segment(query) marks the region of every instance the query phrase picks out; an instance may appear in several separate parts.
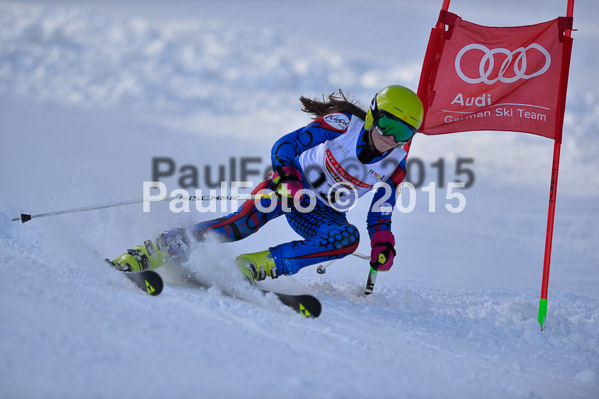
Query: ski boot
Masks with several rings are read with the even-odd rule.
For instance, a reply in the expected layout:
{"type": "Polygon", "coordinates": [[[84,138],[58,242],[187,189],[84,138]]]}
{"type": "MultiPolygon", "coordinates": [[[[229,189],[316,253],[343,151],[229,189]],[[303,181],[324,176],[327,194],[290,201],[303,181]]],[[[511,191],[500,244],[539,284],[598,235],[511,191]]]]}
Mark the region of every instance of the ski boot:
{"type": "Polygon", "coordinates": [[[269,250],[267,250],[260,252],[240,255],[235,260],[237,267],[252,285],[257,280],[264,280],[268,275],[272,278],[277,278],[279,275],[275,262],[269,250]]]}
{"type": "Polygon", "coordinates": [[[177,228],[163,233],[154,240],[147,240],[141,245],[129,250],[124,254],[110,262],[118,269],[122,271],[133,272],[137,272],[150,269],[155,269],[169,261],[176,263],[183,263],[188,259],[189,249],[189,240],[186,235],[185,231],[181,228],[177,228]]]}

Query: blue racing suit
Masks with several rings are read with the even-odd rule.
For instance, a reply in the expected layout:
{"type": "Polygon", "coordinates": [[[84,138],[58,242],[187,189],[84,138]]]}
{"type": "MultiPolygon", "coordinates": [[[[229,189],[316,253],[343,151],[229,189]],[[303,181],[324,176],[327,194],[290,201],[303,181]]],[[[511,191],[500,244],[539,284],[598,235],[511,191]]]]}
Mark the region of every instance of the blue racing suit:
{"type": "MultiPolygon", "coordinates": [[[[271,220],[284,214],[289,224],[303,239],[278,245],[270,249],[280,274],[294,274],[306,266],[344,257],[355,251],[359,242],[359,233],[357,228],[349,223],[344,212],[337,211],[318,198],[316,206],[310,213],[303,213],[293,208],[287,212],[283,211],[280,198],[276,200],[276,206],[272,206],[270,198],[259,199],[263,209],[272,208],[269,212],[261,212],[256,205],[255,200],[247,200],[236,212],[224,217],[199,223],[193,227],[193,233],[196,239],[201,241],[207,232],[214,232],[226,241],[235,241],[240,240],[254,233],[271,220]]],[[[306,126],[284,136],[274,144],[271,155],[273,169],[277,170],[282,167],[292,167],[302,172],[298,159],[303,152],[328,140],[333,140],[346,132],[342,126],[328,124],[322,116],[306,126]]],[[[375,212],[371,206],[367,219],[367,227],[370,237],[379,230],[390,230],[392,212],[375,212]]],[[[405,178],[405,157],[386,182],[393,192],[385,202],[391,211],[395,206],[397,187],[405,178]]],[[[274,190],[274,184],[270,176],[254,189],[253,194],[266,189],[274,190]]],[[[372,204],[376,203],[386,192],[380,187],[375,193],[372,204]]],[[[366,143],[359,139],[357,154],[364,150],[366,143]]],[[[387,156],[389,151],[370,161],[375,162],[387,156]]],[[[303,179],[303,187],[309,190],[309,184],[303,179]]],[[[351,114],[344,114],[350,118],[351,114]]],[[[364,132],[363,127],[360,138],[364,132]]]]}

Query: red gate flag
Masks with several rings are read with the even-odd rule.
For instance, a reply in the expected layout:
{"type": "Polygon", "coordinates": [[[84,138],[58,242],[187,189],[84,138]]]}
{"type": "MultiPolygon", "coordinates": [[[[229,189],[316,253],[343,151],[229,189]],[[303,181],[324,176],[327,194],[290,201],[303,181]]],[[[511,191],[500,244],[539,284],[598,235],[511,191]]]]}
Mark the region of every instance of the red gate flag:
{"type": "Polygon", "coordinates": [[[486,27],[465,21],[455,14],[441,10],[438,26],[446,25],[449,29],[433,28],[428,46],[418,92],[426,109],[425,120],[419,132],[430,135],[479,130],[490,130],[524,132],[560,140],[561,136],[572,39],[564,36],[565,29],[572,29],[572,18],[562,17],[540,24],[516,27],[486,27]]]}
{"type": "Polygon", "coordinates": [[[418,91],[425,109],[425,119],[420,129],[422,133],[432,135],[477,130],[497,130],[526,132],[554,139],[554,145],[543,273],[538,320],[543,330],[547,311],[547,299],[559,164],[568,78],[572,45],[571,33],[573,22],[574,0],[567,0],[567,16],[540,24],[517,27],[485,27],[465,21],[455,14],[447,12],[451,0],[444,0],[438,23],[431,33],[422,70],[418,91]]]}

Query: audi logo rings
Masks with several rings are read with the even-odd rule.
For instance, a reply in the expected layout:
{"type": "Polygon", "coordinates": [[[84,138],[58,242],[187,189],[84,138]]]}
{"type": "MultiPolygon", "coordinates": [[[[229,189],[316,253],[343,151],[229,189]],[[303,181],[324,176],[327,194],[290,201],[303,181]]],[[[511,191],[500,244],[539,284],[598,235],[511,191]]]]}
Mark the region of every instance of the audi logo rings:
{"type": "Polygon", "coordinates": [[[461,49],[457,55],[455,61],[455,68],[457,73],[462,80],[471,84],[477,84],[482,82],[488,85],[492,85],[498,81],[505,83],[511,83],[523,79],[529,79],[541,75],[547,71],[551,64],[551,57],[548,51],[537,43],[533,43],[525,47],[520,47],[512,52],[503,48],[490,49],[483,45],[479,44],[470,44],[461,49]],[[479,71],[480,77],[476,78],[469,77],[464,74],[461,68],[461,59],[469,50],[481,50],[484,54],[479,65],[479,71]],[[527,50],[534,49],[541,53],[545,58],[545,63],[541,69],[531,74],[526,74],[527,66],[527,50]],[[494,54],[504,54],[506,57],[502,63],[496,78],[489,79],[495,65],[494,54]],[[504,76],[515,57],[516,56],[513,66],[514,75],[509,77],[504,76]]]}

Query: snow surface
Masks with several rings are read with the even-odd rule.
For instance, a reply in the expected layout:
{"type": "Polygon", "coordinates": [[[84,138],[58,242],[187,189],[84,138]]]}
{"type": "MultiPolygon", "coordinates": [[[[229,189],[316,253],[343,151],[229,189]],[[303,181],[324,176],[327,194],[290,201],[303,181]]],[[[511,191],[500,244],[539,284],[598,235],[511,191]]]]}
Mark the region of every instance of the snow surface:
{"type": "MultiPolygon", "coordinates": [[[[524,134],[482,132],[417,138],[410,155],[426,163],[426,181],[436,181],[435,160],[445,158],[445,181],[454,181],[457,158],[474,158],[475,185],[465,191],[467,208],[457,215],[445,211],[445,189],[436,190],[436,213],[429,212],[429,195],[418,189],[413,213],[394,212],[394,227],[399,255],[392,271],[380,274],[372,297],[360,297],[369,268],[355,256],[334,263],[322,277],[310,266],[294,276],[264,282],[264,287],[315,294],[324,304],[321,318],[307,321],[282,306],[271,296],[263,297],[244,286],[231,265],[236,255],[297,238],[282,218],[269,224],[258,234],[236,244],[197,246],[184,268],[159,270],[168,284],[160,297],[148,297],[101,261],[104,256],[113,257],[170,227],[186,226],[224,213],[171,213],[166,204],[154,204],[149,215],[136,206],[37,219],[23,225],[9,220],[23,212],[38,213],[142,197],[142,181],[151,179],[151,158],[164,156],[199,168],[202,187],[208,165],[214,181],[219,164],[229,173],[230,158],[257,157],[263,161],[251,167],[264,171],[273,140],[309,122],[296,99],[301,95],[317,96],[342,88],[365,105],[381,86],[394,82],[416,87],[429,31],[436,20],[441,1],[366,1],[241,2],[63,0],[0,2],[0,184],[0,396],[4,398],[157,397],[339,398],[378,397],[599,398],[599,168],[599,101],[596,2],[577,0],[575,11],[575,39],[562,154],[546,330],[541,333],[536,319],[542,268],[552,148],[551,140],[524,134]],[[212,283],[211,289],[190,286],[186,274],[212,283]],[[224,294],[231,291],[247,300],[234,299],[224,294]]],[[[565,13],[565,1],[505,1],[500,8],[490,1],[456,0],[450,9],[466,19],[485,25],[530,24],[565,13]]],[[[365,237],[366,199],[348,216],[365,237]]],[[[176,188],[179,174],[164,180],[170,190],[176,188]]],[[[368,240],[362,240],[359,251],[368,254],[368,240]]]]}

